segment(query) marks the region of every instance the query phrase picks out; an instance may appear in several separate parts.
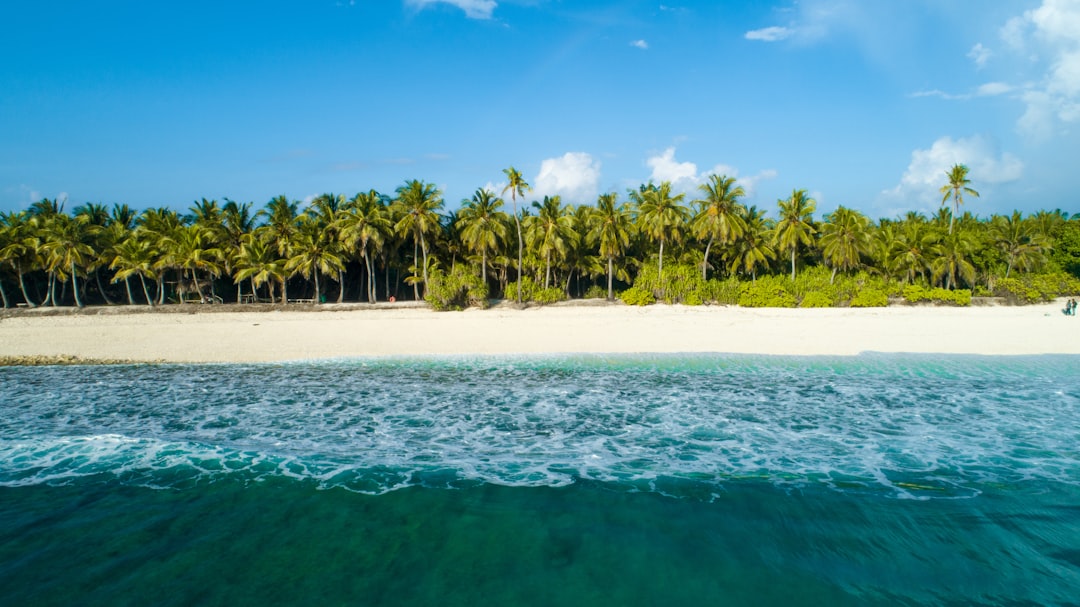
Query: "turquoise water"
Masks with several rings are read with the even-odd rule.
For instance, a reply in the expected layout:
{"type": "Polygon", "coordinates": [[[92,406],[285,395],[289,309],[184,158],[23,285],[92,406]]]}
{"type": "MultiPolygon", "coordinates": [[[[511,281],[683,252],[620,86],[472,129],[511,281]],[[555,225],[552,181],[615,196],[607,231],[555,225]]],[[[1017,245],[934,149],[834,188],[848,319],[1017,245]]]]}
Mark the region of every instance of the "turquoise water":
{"type": "Polygon", "coordinates": [[[675,355],[341,361],[276,365],[211,365],[0,368],[0,605],[94,605],[653,605],[1080,604],[1080,356],[1010,357],[867,355],[851,358],[675,355]]]}

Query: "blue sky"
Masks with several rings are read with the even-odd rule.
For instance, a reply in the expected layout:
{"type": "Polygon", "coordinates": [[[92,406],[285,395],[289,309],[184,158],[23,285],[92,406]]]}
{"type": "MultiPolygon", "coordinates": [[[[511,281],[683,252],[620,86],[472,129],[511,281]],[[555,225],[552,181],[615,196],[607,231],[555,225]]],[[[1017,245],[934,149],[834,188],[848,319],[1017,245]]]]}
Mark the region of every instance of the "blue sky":
{"type": "Polygon", "coordinates": [[[117,0],[104,2],[8,2],[0,13],[0,211],[19,209],[44,196],[67,198],[68,208],[88,201],[185,209],[201,197],[254,202],[257,208],[279,193],[300,201],[324,192],[351,194],[373,188],[388,193],[414,177],[439,185],[450,209],[480,186],[501,189],[504,168],[515,165],[535,188],[532,197],[559,193],[567,203],[593,203],[597,194],[666,179],[690,194],[712,172],[737,176],[749,193],[746,202],[771,210],[796,187],[814,194],[821,214],[844,204],[879,218],[938,208],[945,169],[963,161],[981,198],[965,203],[977,215],[1046,209],[1080,210],[1080,0],[985,1],[981,0],[803,0],[799,2],[704,2],[505,0],[336,0],[173,3],[117,0]]]}

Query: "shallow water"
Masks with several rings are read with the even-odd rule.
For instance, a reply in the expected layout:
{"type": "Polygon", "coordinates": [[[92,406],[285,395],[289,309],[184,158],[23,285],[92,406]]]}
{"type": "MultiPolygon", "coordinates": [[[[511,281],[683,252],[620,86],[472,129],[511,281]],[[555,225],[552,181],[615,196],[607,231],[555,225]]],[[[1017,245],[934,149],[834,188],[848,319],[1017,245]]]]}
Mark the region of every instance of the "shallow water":
{"type": "Polygon", "coordinates": [[[272,365],[210,365],[0,368],[0,604],[44,604],[612,604],[1074,604],[1080,574],[1080,356],[1009,357],[869,355],[850,358],[677,355],[368,360],[272,365]]]}

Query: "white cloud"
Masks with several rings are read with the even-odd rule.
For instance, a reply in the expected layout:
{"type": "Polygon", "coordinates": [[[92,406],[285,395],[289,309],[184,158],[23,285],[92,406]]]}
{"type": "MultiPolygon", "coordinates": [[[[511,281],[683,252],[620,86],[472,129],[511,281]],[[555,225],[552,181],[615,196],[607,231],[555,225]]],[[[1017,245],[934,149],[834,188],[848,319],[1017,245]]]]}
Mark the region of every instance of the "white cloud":
{"type": "Polygon", "coordinates": [[[1005,83],[999,82],[990,82],[979,86],[976,92],[976,96],[995,96],[1008,93],[1014,90],[1014,87],[1005,83]]]}
{"type": "Polygon", "coordinates": [[[649,47],[648,43],[644,39],[640,39],[634,41],[630,43],[630,45],[643,50],[647,50],[649,47]]]}
{"type": "Polygon", "coordinates": [[[698,180],[696,163],[688,162],[679,162],[674,159],[675,147],[669,147],[662,154],[648,158],[645,164],[652,169],[650,179],[657,182],[671,182],[675,189],[685,191],[695,186],[698,180]]]}
{"type": "Polygon", "coordinates": [[[741,177],[737,168],[723,164],[718,164],[709,170],[698,173],[697,165],[692,162],[680,162],[675,159],[675,147],[669,147],[663,153],[651,157],[646,160],[646,164],[652,169],[650,179],[657,183],[665,181],[671,182],[673,190],[677,192],[685,192],[697,196],[696,188],[706,181],[710,175],[723,175],[736,178],[737,183],[742,186],[748,196],[753,196],[757,186],[761,181],[773,179],[779,174],[775,169],[767,169],[751,176],[741,177]]]}
{"type": "Polygon", "coordinates": [[[421,9],[437,4],[448,4],[463,10],[468,18],[479,19],[490,19],[498,3],[494,0],[405,0],[406,4],[421,9]]]}
{"type": "Polygon", "coordinates": [[[887,198],[906,202],[911,207],[929,210],[937,207],[941,200],[940,187],[947,182],[946,173],[954,164],[965,164],[969,169],[968,175],[974,189],[983,193],[981,185],[993,185],[1019,180],[1024,173],[1024,163],[1013,154],[1000,152],[995,142],[988,138],[980,136],[956,139],[946,136],[935,141],[929,149],[920,149],[912,152],[911,161],[897,186],[882,193],[887,198]]]}
{"type": "Polygon", "coordinates": [[[583,204],[591,204],[596,198],[599,191],[600,171],[600,162],[594,159],[590,154],[582,152],[569,152],[560,157],[546,159],[541,164],[540,171],[533,183],[534,197],[539,200],[544,196],[560,195],[564,203],[583,204]]]}
{"type": "Polygon", "coordinates": [[[1041,81],[1031,85],[1021,98],[1026,105],[1025,112],[1018,121],[1017,126],[1021,133],[1036,139],[1042,139],[1064,132],[1069,124],[1080,121],[1080,3],[1076,0],[1044,0],[1041,5],[1007,21],[1000,31],[1001,38],[1014,50],[1022,52],[1034,51],[1030,59],[1045,70],[1041,81]]]}
{"type": "Polygon", "coordinates": [[[993,53],[988,48],[984,47],[981,43],[977,43],[969,52],[967,56],[972,59],[978,68],[983,68],[993,53]]]}
{"type": "Polygon", "coordinates": [[[780,41],[790,37],[796,32],[792,29],[787,27],[777,26],[768,27],[749,31],[745,33],[746,40],[754,40],[768,42],[780,41]]]}

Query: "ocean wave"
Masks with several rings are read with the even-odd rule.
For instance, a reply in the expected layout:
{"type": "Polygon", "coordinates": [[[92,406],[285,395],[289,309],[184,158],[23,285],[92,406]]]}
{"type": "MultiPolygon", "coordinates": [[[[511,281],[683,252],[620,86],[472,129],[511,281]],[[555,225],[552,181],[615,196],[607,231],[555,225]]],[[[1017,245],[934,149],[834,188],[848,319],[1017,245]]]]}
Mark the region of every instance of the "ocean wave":
{"type": "Polygon", "coordinates": [[[875,356],[848,358],[674,356],[358,361],[277,365],[197,365],[189,366],[22,369],[0,373],[5,415],[0,420],[0,486],[93,481],[173,488],[226,479],[255,482],[287,477],[319,486],[374,494],[411,486],[459,487],[479,483],[555,487],[592,480],[621,489],[707,499],[734,482],[764,482],[787,488],[815,487],[916,499],[971,497],[989,488],[1038,480],[1080,485],[1080,466],[1074,429],[1080,426],[1080,375],[1070,357],[1007,358],[875,356]]]}

